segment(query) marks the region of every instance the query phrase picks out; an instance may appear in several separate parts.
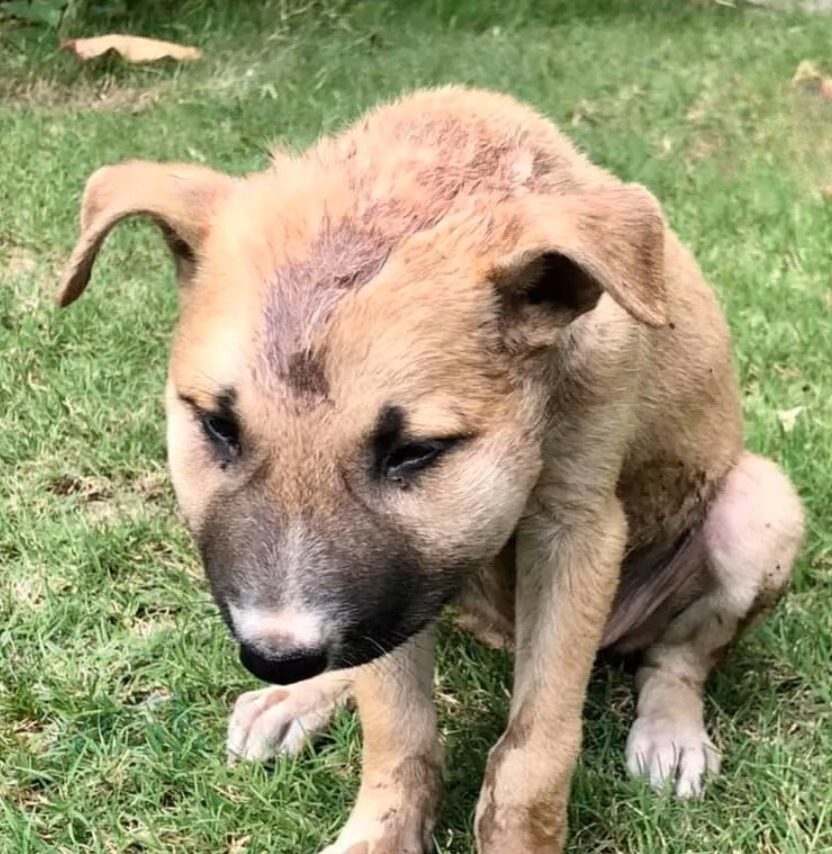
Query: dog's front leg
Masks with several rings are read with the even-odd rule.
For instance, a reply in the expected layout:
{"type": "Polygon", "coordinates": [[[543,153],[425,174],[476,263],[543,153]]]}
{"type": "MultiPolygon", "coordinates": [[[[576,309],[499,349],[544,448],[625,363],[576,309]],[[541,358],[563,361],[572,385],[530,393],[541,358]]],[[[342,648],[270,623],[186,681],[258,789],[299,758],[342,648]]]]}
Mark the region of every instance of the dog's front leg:
{"type": "Polygon", "coordinates": [[[323,854],[426,854],[432,850],[431,836],[441,798],[442,778],[442,760],[432,693],[434,630],[429,628],[392,653],[357,670],[354,685],[364,738],[362,779],[358,797],[350,817],[335,844],[327,848],[323,854]]]}
{"type": "Polygon", "coordinates": [[[522,522],[517,539],[516,648],[514,689],[507,729],[490,754],[476,816],[476,834],[479,854],[551,854],[562,851],[566,835],[566,809],[571,779],[581,744],[581,718],[587,684],[607,614],[615,593],[626,536],[626,519],[617,498],[611,497],[593,508],[572,509],[560,518],[542,509],[522,522]]]}

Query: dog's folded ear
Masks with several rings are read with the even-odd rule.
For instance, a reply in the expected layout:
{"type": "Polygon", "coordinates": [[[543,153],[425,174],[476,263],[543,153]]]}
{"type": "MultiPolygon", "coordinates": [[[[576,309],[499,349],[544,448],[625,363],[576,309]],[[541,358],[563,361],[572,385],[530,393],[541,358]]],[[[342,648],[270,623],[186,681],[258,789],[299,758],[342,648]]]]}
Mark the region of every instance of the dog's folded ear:
{"type": "Polygon", "coordinates": [[[57,302],[62,307],[70,304],[81,295],[89,280],[96,257],[107,235],[121,221],[132,216],[142,215],[151,218],[160,228],[176,260],[178,277],[181,285],[192,274],[200,246],[206,235],[217,203],[231,188],[234,179],[204,167],[177,163],[166,164],[135,161],[100,168],[88,179],[82,199],[80,220],[81,234],[68,263],[58,291],[57,302]]]}
{"type": "Polygon", "coordinates": [[[519,236],[515,248],[492,267],[489,274],[501,298],[507,335],[516,343],[540,348],[554,343],[560,329],[585,312],[593,309],[604,291],[637,320],[653,327],[667,323],[666,288],[664,278],[664,245],[665,225],[657,200],[644,188],[636,183],[601,186],[578,193],[556,196],[530,196],[523,200],[518,214],[519,236]]]}

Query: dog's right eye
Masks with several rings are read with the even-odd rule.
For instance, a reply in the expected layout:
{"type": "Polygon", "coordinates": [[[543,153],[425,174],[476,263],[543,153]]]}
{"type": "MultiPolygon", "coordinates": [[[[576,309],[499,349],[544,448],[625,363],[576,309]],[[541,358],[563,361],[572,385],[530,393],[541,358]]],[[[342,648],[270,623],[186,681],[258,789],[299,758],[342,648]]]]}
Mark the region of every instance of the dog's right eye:
{"type": "Polygon", "coordinates": [[[240,445],[238,425],[232,418],[214,413],[202,412],[199,417],[201,427],[204,434],[214,446],[228,462],[239,454],[240,445]]]}

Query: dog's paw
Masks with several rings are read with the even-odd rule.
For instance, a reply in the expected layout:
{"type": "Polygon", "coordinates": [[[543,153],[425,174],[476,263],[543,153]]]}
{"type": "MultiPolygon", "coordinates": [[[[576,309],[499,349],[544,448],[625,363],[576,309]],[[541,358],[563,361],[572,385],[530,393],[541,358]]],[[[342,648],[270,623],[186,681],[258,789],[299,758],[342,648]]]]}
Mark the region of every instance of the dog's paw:
{"type": "Polygon", "coordinates": [[[647,777],[655,790],[662,790],[671,783],[678,797],[701,797],[706,776],[719,773],[720,757],[703,726],[680,722],[669,718],[639,717],[633,725],[628,738],[626,750],[627,768],[631,775],[647,777]]]}
{"type": "Polygon", "coordinates": [[[438,753],[434,756],[406,760],[385,774],[363,779],[358,798],[347,822],[335,843],[326,848],[321,854],[433,854],[432,832],[435,824],[442,792],[441,764],[438,753]]]}
{"type": "Polygon", "coordinates": [[[320,853],[323,854],[370,854],[369,842],[363,841],[352,845],[350,845],[347,849],[337,845],[329,846],[320,853]]]}
{"type": "Polygon", "coordinates": [[[324,849],[320,854],[433,854],[433,845],[429,838],[425,838],[425,829],[419,821],[397,819],[396,815],[388,813],[373,819],[361,822],[350,821],[341,834],[337,842],[324,849]]]}
{"type": "Polygon", "coordinates": [[[233,763],[240,759],[252,761],[266,761],[280,754],[296,755],[312,735],[326,726],[347,693],[346,687],[327,680],[321,685],[321,679],[314,679],[291,688],[271,687],[242,694],[237,700],[230,716],[226,748],[229,762],[233,763]]]}

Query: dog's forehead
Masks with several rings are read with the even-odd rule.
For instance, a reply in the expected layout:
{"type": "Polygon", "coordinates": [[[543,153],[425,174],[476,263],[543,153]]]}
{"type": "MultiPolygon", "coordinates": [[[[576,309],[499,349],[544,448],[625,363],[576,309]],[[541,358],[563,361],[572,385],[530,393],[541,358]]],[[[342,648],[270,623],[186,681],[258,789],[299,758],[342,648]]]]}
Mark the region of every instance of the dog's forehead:
{"type": "MultiPolygon", "coordinates": [[[[453,251],[443,245],[441,235],[425,234],[423,240],[407,242],[419,232],[411,215],[407,230],[398,223],[352,216],[336,218],[323,208],[316,222],[305,224],[305,234],[300,235],[297,223],[291,240],[283,242],[283,229],[261,235],[260,246],[230,265],[235,269],[225,276],[225,293],[221,295],[219,314],[231,313],[234,323],[246,325],[246,352],[254,383],[266,391],[281,390],[302,398],[325,397],[329,391],[324,364],[347,356],[342,336],[329,334],[334,326],[348,324],[351,339],[374,337],[394,327],[403,335],[414,335],[413,322],[430,313],[432,305],[431,284],[443,278],[456,278],[452,271],[464,270],[471,260],[457,238],[453,251]]],[[[419,341],[411,341],[415,350],[419,341]]]]}
{"type": "MultiPolygon", "coordinates": [[[[239,184],[237,193],[224,206],[212,229],[194,301],[211,303],[183,318],[183,325],[196,326],[204,339],[205,315],[224,339],[238,338],[236,346],[212,349],[207,358],[233,361],[238,370],[244,361],[254,385],[271,395],[290,396],[311,405],[329,396],[333,364],[340,369],[347,360],[354,366],[370,353],[384,360],[383,347],[354,347],[355,339],[384,338],[391,350],[389,362],[407,360],[402,346],[416,358],[422,343],[441,342],[443,329],[452,336],[463,332],[453,315],[466,312],[464,302],[449,302],[447,292],[465,278],[477,245],[500,243],[500,200],[517,179],[513,155],[495,149],[489,163],[490,181],[483,182],[483,151],[467,153],[452,169],[442,169],[437,162],[422,162],[412,171],[354,156],[350,148],[341,153],[292,160],[239,184]],[[495,165],[508,158],[509,166],[501,173],[495,165]],[[424,329],[431,326],[426,341],[421,341],[424,329]],[[327,334],[333,326],[347,327],[327,334]]],[[[392,160],[408,157],[406,149],[396,153],[392,160]]]]}
{"type": "Polygon", "coordinates": [[[315,339],[345,296],[365,285],[381,271],[392,249],[392,241],[379,231],[348,220],[333,222],[323,214],[317,231],[297,255],[279,262],[266,278],[255,332],[259,346],[259,360],[253,367],[256,381],[266,386],[282,382],[293,392],[301,395],[326,396],[327,390],[321,360],[320,343],[315,339]]]}

